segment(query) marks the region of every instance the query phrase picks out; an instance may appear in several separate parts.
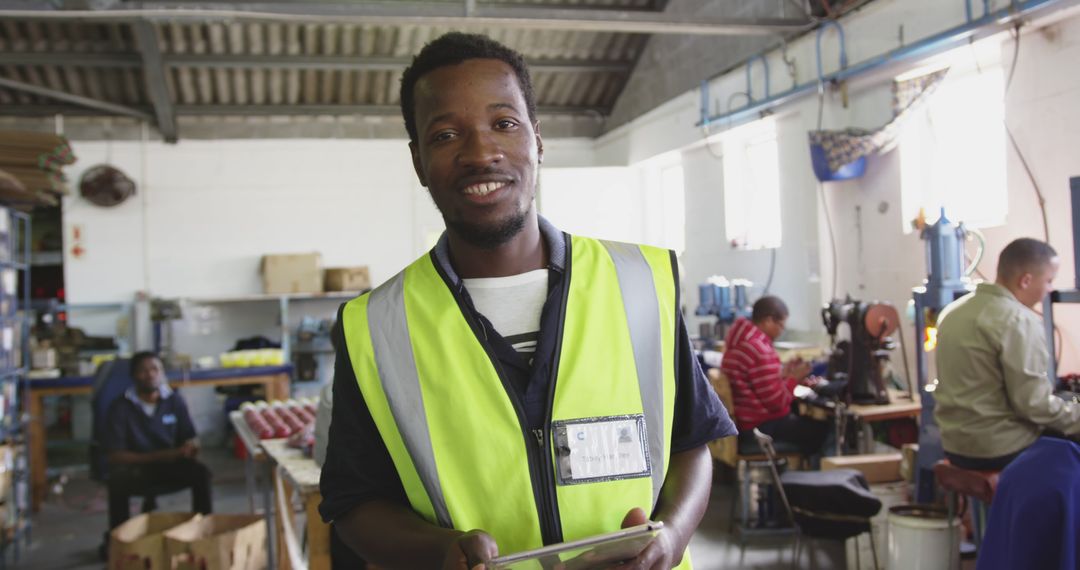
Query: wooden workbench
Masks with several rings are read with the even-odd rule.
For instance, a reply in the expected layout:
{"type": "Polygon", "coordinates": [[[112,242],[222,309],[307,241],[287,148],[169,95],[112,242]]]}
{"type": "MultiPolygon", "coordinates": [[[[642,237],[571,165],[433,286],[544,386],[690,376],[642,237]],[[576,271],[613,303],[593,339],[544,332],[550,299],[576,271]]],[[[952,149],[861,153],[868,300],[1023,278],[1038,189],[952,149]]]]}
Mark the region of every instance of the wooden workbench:
{"type": "Polygon", "coordinates": [[[921,411],[921,403],[913,400],[907,392],[889,389],[889,395],[890,403],[878,405],[870,404],[853,404],[846,409],[857,419],[866,422],[875,422],[914,417],[918,417],[921,411]]]}
{"type": "Polygon", "coordinates": [[[278,570],[327,570],[331,569],[330,550],[330,526],[322,521],[318,508],[322,499],[319,487],[321,469],[311,458],[305,457],[299,449],[288,447],[285,438],[261,441],[262,448],[275,465],[274,476],[275,534],[277,547],[276,558],[278,570]],[[292,500],[295,494],[303,505],[306,520],[307,558],[305,563],[295,531],[296,527],[292,500]]]}
{"type": "MultiPolygon", "coordinates": [[[[94,376],[30,380],[28,401],[31,491],[31,503],[33,511],[37,512],[47,493],[47,474],[46,439],[43,412],[43,398],[54,396],[92,394],[94,376]]],[[[289,365],[281,366],[195,370],[185,373],[168,372],[170,386],[175,389],[190,387],[212,386],[263,385],[267,400],[290,398],[290,377],[293,368],[289,365]]]]}
{"type": "MultiPolygon", "coordinates": [[[[921,403],[913,400],[907,392],[888,389],[890,404],[853,404],[849,406],[842,406],[831,402],[828,407],[801,401],[798,404],[798,411],[800,415],[820,420],[828,420],[838,418],[835,424],[836,436],[839,445],[844,440],[846,421],[854,421],[861,436],[860,440],[863,445],[858,446],[861,453],[871,453],[869,424],[879,422],[908,418],[919,418],[921,411],[921,403]],[[842,416],[837,414],[838,408],[843,410],[842,416]]],[[[838,453],[842,453],[842,444],[838,446],[838,453]]]]}

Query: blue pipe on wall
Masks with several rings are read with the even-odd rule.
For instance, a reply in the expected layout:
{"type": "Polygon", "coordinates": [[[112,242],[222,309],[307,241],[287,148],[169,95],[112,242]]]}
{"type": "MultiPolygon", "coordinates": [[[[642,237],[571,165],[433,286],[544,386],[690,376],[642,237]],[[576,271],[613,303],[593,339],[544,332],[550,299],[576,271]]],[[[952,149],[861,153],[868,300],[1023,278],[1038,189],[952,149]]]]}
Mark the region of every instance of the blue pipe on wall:
{"type": "Polygon", "coordinates": [[[747,62],[746,67],[746,93],[749,101],[753,101],[752,91],[751,72],[753,64],[757,60],[761,61],[764,73],[764,83],[765,97],[767,100],[770,96],[770,81],[768,61],[763,54],[759,54],[750,58],[747,62]]]}
{"type": "MultiPolygon", "coordinates": [[[[815,91],[822,82],[840,81],[857,76],[885,65],[920,59],[957,45],[961,42],[982,35],[988,35],[1011,28],[1015,21],[1036,11],[1056,6],[1065,7],[1080,4],[1080,0],[1016,0],[1010,7],[986,14],[982,17],[927,38],[915,43],[869,59],[847,69],[842,69],[811,82],[798,85],[784,92],[749,105],[739,110],[712,116],[702,116],[696,126],[701,126],[720,121],[730,122],[761,113],[815,91]]],[[[988,7],[988,0],[984,0],[984,4],[988,7]]]]}
{"type": "Polygon", "coordinates": [[[840,43],[840,49],[839,60],[841,70],[846,69],[848,64],[844,31],[842,26],[836,20],[827,20],[818,27],[816,34],[816,63],[817,75],[819,84],[824,83],[824,77],[821,56],[821,40],[824,32],[828,27],[832,27],[836,29],[839,35],[840,43]]]}

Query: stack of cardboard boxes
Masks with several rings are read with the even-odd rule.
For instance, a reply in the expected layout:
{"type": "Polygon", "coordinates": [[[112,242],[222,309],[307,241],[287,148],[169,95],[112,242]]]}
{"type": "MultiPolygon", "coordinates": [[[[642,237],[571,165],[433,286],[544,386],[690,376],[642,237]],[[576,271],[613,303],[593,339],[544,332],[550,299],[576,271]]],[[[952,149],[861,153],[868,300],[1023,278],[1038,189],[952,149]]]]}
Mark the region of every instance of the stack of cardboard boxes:
{"type": "Polygon", "coordinates": [[[148,513],[134,517],[112,531],[110,535],[108,570],[262,570],[267,566],[266,523],[260,515],[202,515],[186,513],[148,513]]]}
{"type": "Polygon", "coordinates": [[[371,287],[369,271],[366,266],[335,268],[322,268],[321,253],[305,253],[303,254],[279,254],[262,256],[261,270],[264,292],[268,294],[293,294],[302,293],[317,294],[326,291],[348,291],[363,292],[371,287]]]}

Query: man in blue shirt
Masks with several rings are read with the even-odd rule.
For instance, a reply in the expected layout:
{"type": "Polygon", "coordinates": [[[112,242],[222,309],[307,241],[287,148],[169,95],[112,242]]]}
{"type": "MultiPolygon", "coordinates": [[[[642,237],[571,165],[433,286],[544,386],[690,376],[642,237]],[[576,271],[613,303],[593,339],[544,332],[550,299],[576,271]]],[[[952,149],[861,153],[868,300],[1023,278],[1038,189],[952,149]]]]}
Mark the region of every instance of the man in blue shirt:
{"type": "Polygon", "coordinates": [[[149,494],[158,489],[192,488],[192,511],[206,514],[212,512],[211,477],[209,469],[197,459],[198,449],[195,429],[183,398],[168,386],[162,361],[153,353],[144,352],[134,355],[131,361],[131,374],[135,384],[112,403],[107,414],[107,422],[102,443],[109,462],[108,488],[110,529],[115,528],[130,517],[129,497],[149,494]]]}

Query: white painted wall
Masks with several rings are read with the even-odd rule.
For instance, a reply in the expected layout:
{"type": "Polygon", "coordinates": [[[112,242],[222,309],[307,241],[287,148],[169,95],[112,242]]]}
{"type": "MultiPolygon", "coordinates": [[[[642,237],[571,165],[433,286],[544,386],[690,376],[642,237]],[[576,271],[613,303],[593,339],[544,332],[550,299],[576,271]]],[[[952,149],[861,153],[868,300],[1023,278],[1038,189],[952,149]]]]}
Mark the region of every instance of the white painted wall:
{"type": "MultiPolygon", "coordinates": [[[[415,179],[402,141],[187,141],[175,146],[127,143],[77,143],[80,162],[68,173],[73,177],[107,155],[141,183],[138,197],[114,210],[99,210],[74,197],[65,201],[66,240],[75,223],[84,229],[87,254],[83,259],[66,258],[68,289],[72,302],[130,300],[135,291],[148,290],[158,295],[215,295],[258,292],[257,263],[261,253],[319,250],[328,264],[369,264],[376,282],[385,279],[430,245],[431,235],[442,228],[441,220],[415,179]]],[[[697,126],[700,94],[689,92],[597,140],[547,140],[539,210],[572,231],[619,239],[655,236],[655,197],[640,175],[643,162],[672,153],[681,156],[685,171],[687,248],[683,257],[685,305],[692,311],[696,303],[696,284],[715,273],[748,278],[763,286],[768,276],[770,252],[731,251],[724,242],[722,164],[702,145],[703,133],[697,126]]],[[[825,185],[822,197],[809,166],[806,135],[817,123],[817,100],[813,96],[778,109],[784,246],[779,248],[772,290],[787,300],[792,309],[791,328],[820,334],[819,306],[834,294],[886,300],[903,307],[925,275],[922,245],[916,235],[901,233],[899,159],[895,153],[872,158],[863,180],[825,185]],[[826,210],[833,223],[838,255],[835,288],[826,210]]],[[[1007,101],[1008,119],[1047,197],[1052,241],[1064,261],[1057,286],[1071,288],[1073,272],[1067,177],[1080,174],[1080,110],[1075,103],[1080,97],[1080,16],[1060,12],[1056,23],[1026,27],[1015,79],[1007,101]]],[[[963,2],[878,0],[844,20],[849,59],[855,63],[963,22],[963,2]]],[[[838,93],[828,93],[822,122],[826,128],[879,126],[890,118],[889,80],[899,69],[849,84],[847,108],[838,93]]],[[[1042,233],[1031,187],[1011,151],[1008,164],[1010,212],[1007,225],[987,230],[989,245],[983,272],[992,274],[997,253],[1011,238],[1042,233]]],[[[787,77],[778,54],[769,54],[773,93],[814,77],[813,35],[790,43],[796,77],[787,77]]],[[[1078,357],[1070,344],[1080,336],[1080,307],[1061,307],[1059,318],[1066,346],[1063,370],[1076,370],[1078,357]]],[[[712,82],[711,112],[724,108],[731,94],[746,88],[741,68],[712,82]]],[[[275,311],[264,311],[254,317],[229,316],[220,320],[273,329],[275,311]]],[[[825,72],[836,70],[836,38],[826,35],[825,72]]],[[[1009,62],[1013,50],[1006,41],[1003,59],[1009,62]]],[[[761,80],[755,79],[754,92],[762,93],[761,80]]],[[[712,125],[713,134],[732,125],[712,125]]],[[[1004,7],[1008,0],[994,0],[994,8],[1004,7]]]]}
{"type": "MultiPolygon", "coordinates": [[[[321,252],[325,266],[370,265],[375,281],[386,279],[422,249],[420,241],[434,207],[417,182],[403,141],[270,141],[186,141],[173,146],[159,143],[112,143],[112,160],[140,183],[137,198],[114,209],[99,208],[76,196],[65,200],[66,239],[72,237],[72,227],[82,225],[87,255],[76,260],[66,251],[64,269],[71,302],[76,303],[130,300],[136,290],[147,290],[158,296],[208,297],[260,293],[259,260],[265,253],[321,252]]],[[[75,146],[79,161],[69,175],[77,179],[81,169],[104,160],[109,143],[82,143],[75,146]]]]}
{"type": "MultiPolygon", "coordinates": [[[[821,195],[809,166],[806,133],[817,126],[818,100],[812,95],[774,110],[780,117],[782,215],[784,244],[778,251],[773,291],[787,299],[792,309],[791,327],[820,332],[819,307],[834,294],[889,301],[904,308],[914,287],[925,277],[923,245],[916,234],[902,234],[899,155],[896,151],[870,159],[866,176],[862,180],[826,184],[821,195]],[[826,210],[833,223],[837,249],[835,289],[826,210]]],[[[1080,141],[1080,74],[1075,62],[1080,60],[1080,18],[1075,10],[1060,10],[1025,28],[1014,84],[1007,99],[1007,118],[1046,196],[1052,244],[1060,251],[1063,264],[1057,287],[1074,287],[1067,177],[1080,175],[1080,156],[1075,151],[1080,141]]],[[[686,305],[691,311],[696,304],[694,286],[710,274],[745,277],[762,285],[768,274],[769,252],[733,251],[724,244],[722,167],[703,146],[703,131],[698,127],[700,94],[690,91],[596,141],[596,163],[607,165],[631,164],[665,152],[682,151],[687,173],[687,252],[684,257],[686,305]]],[[[964,22],[963,2],[877,0],[844,20],[849,61],[858,63],[964,22]]],[[[839,93],[827,92],[822,124],[824,128],[878,127],[891,117],[889,80],[906,68],[896,67],[849,83],[846,108],[839,93]]],[[[1042,237],[1041,223],[1032,188],[1011,149],[1007,163],[1010,212],[1006,226],[987,229],[987,258],[980,266],[991,277],[999,250],[1018,236],[1042,237]]],[[[773,94],[815,78],[813,35],[790,42],[788,52],[794,62],[795,78],[788,77],[778,52],[768,54],[773,94]]],[[[1056,313],[1064,338],[1063,370],[1076,370],[1080,362],[1072,341],[1080,337],[1080,307],[1063,306],[1056,313]]],[[[745,89],[745,75],[741,68],[711,82],[710,113],[723,111],[731,94],[745,89]]],[[[831,30],[824,37],[824,67],[827,74],[838,68],[837,39],[831,30]]],[[[1012,61],[1012,40],[1004,41],[1001,60],[1012,61]]],[[[755,72],[754,93],[760,98],[764,88],[755,72]]],[[[713,125],[710,132],[718,133],[733,125],[713,125]]],[[[1007,1],[994,0],[993,9],[1005,8],[1007,1]]],[[[981,14],[981,3],[975,2],[976,15],[981,14]]],[[[745,100],[736,97],[736,108],[745,100]]]]}
{"type": "MultiPolygon", "coordinates": [[[[369,265],[374,284],[390,277],[430,247],[445,226],[429,195],[417,182],[405,140],[257,140],[184,141],[173,146],[155,142],[76,142],[73,148],[79,160],[66,174],[77,181],[85,169],[102,162],[114,163],[138,183],[137,196],[114,208],[100,208],[75,195],[64,199],[65,279],[69,303],[132,303],[138,291],[158,297],[213,298],[261,293],[259,262],[265,253],[320,252],[325,266],[369,265]],[[83,256],[72,256],[75,227],[80,231],[83,256]]],[[[280,341],[278,305],[274,302],[214,303],[186,302],[184,319],[173,323],[176,350],[195,356],[215,356],[230,349],[237,339],[260,335],[280,341]]],[[[220,433],[225,427],[218,396],[210,388],[185,389],[200,433],[220,433]]],[[[545,142],[545,165],[577,167],[592,165],[592,141],[570,139],[545,142]]],[[[71,311],[70,322],[92,334],[115,335],[120,312],[109,309],[81,309],[71,311]]],[[[332,319],[340,301],[306,300],[291,302],[288,328],[293,331],[304,315],[332,319]]],[[[332,374],[331,359],[321,356],[318,381],[296,385],[297,395],[313,394],[332,374]]],[[[135,348],[147,348],[146,340],[135,348]]]]}

